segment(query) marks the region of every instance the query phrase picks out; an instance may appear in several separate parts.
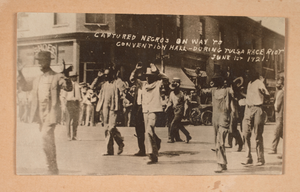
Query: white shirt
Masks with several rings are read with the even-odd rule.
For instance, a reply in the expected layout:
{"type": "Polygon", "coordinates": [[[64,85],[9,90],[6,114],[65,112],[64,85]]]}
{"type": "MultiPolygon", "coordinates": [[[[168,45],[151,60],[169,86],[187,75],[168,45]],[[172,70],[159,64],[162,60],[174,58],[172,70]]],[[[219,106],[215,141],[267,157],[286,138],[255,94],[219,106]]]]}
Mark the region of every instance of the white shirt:
{"type": "Polygon", "coordinates": [[[138,89],[137,94],[137,103],[138,105],[142,105],[142,89],[138,89]]]}
{"type": "Polygon", "coordinates": [[[50,78],[53,76],[49,76],[49,72],[47,72],[43,74],[40,78],[39,84],[38,87],[38,98],[39,102],[44,103],[48,102],[50,99],[50,89],[53,78],[50,78]]]}
{"type": "Polygon", "coordinates": [[[249,82],[248,86],[247,91],[246,101],[247,105],[262,105],[264,101],[264,95],[262,93],[269,95],[269,93],[265,86],[261,80],[258,79],[253,82],[249,82]]]}
{"type": "Polygon", "coordinates": [[[67,92],[65,92],[65,94],[64,98],[68,101],[80,101],[82,100],[80,88],[79,84],[76,82],[72,82],[73,89],[71,90],[73,91],[67,92]]]}
{"type": "Polygon", "coordinates": [[[173,105],[173,108],[175,108],[178,106],[176,105],[180,105],[184,106],[185,99],[182,91],[181,91],[176,95],[173,90],[170,94],[169,98],[168,105],[169,106],[173,105]]]}
{"type": "Polygon", "coordinates": [[[162,84],[162,80],[159,80],[149,85],[147,82],[144,82],[142,89],[142,108],[144,113],[151,112],[162,112],[163,110],[161,102],[160,89],[160,88],[162,84]]]}

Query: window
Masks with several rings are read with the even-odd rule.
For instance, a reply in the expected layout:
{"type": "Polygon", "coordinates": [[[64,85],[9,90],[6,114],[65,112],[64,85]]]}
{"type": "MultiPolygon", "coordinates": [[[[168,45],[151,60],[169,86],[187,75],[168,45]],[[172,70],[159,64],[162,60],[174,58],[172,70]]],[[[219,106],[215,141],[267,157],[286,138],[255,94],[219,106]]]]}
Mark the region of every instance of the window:
{"type": "Polygon", "coordinates": [[[28,18],[28,14],[23,12],[24,13],[18,13],[17,20],[17,29],[20,30],[28,30],[29,28],[28,18]]]}
{"type": "Polygon", "coordinates": [[[176,18],[177,33],[177,38],[183,39],[181,38],[183,38],[183,34],[181,33],[183,33],[182,28],[183,28],[183,24],[182,20],[183,22],[183,17],[181,15],[177,15],[176,18]]]}
{"type": "Polygon", "coordinates": [[[237,48],[241,48],[241,34],[239,34],[241,33],[237,34],[237,40],[236,44],[237,48]]]}
{"type": "Polygon", "coordinates": [[[256,40],[254,38],[252,41],[252,49],[256,49],[256,40]]]}
{"type": "Polygon", "coordinates": [[[199,31],[200,41],[204,42],[201,44],[200,43],[200,47],[204,47],[205,32],[205,21],[204,20],[200,18],[199,25],[199,31]]]}
{"type": "Polygon", "coordinates": [[[93,24],[106,24],[105,18],[105,14],[93,14],[87,13],[86,16],[86,23],[93,24]]]}
{"type": "Polygon", "coordinates": [[[219,44],[219,49],[220,47],[223,51],[224,47],[224,35],[225,37],[224,33],[224,29],[221,27],[220,27],[218,36],[219,44]]]}
{"type": "Polygon", "coordinates": [[[67,17],[68,19],[67,14],[69,13],[54,13],[54,25],[63,25],[68,24],[67,17]]]}

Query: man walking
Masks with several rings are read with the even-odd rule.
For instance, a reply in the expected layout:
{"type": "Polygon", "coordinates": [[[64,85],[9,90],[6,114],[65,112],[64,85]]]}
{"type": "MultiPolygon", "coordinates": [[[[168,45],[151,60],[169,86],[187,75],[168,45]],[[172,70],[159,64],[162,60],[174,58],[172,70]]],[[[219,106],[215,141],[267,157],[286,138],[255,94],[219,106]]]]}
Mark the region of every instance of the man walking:
{"type": "Polygon", "coordinates": [[[178,78],[173,78],[173,80],[170,86],[171,90],[172,90],[170,94],[168,102],[166,112],[169,108],[173,108],[173,110],[172,110],[174,114],[172,121],[170,125],[170,139],[167,143],[174,143],[177,135],[180,129],[183,132],[186,137],[186,143],[190,143],[189,142],[192,138],[189,133],[182,124],[181,121],[183,117],[184,109],[185,98],[183,93],[180,89],[180,84],[181,80],[178,78]]]}
{"type": "Polygon", "coordinates": [[[243,121],[243,130],[245,138],[245,147],[247,156],[246,162],[241,163],[247,166],[253,163],[251,152],[251,133],[254,128],[254,130],[256,145],[256,149],[257,157],[258,161],[256,165],[261,166],[265,164],[264,153],[263,139],[264,123],[264,119],[265,119],[263,111],[262,106],[264,102],[264,98],[269,96],[269,93],[262,81],[260,80],[257,72],[253,69],[249,71],[250,81],[247,88],[246,102],[245,113],[243,121]]]}
{"type": "Polygon", "coordinates": [[[74,140],[78,140],[77,135],[77,130],[79,122],[79,117],[81,109],[80,106],[80,102],[82,101],[82,97],[79,83],[77,81],[77,76],[78,76],[76,72],[72,72],[69,76],[72,82],[72,87],[73,87],[72,91],[68,92],[65,92],[64,97],[66,101],[66,126],[68,134],[68,139],[69,141],[74,140]]]}
{"type": "Polygon", "coordinates": [[[99,112],[101,109],[103,113],[103,121],[105,129],[105,137],[106,149],[106,153],[102,154],[105,156],[110,155],[114,155],[114,139],[119,147],[118,153],[116,154],[120,155],[123,151],[124,146],[123,139],[120,132],[119,131],[116,126],[117,116],[120,107],[119,105],[120,95],[120,91],[117,86],[114,76],[114,71],[111,69],[107,69],[104,71],[104,75],[106,80],[104,84],[103,84],[99,94],[99,100],[96,107],[96,111],[99,112]]]}
{"type": "Polygon", "coordinates": [[[165,75],[159,72],[155,65],[151,63],[149,68],[147,68],[146,74],[146,81],[141,81],[137,79],[135,74],[137,70],[143,67],[137,64],[135,70],[131,73],[130,81],[133,82],[138,80],[141,85],[141,93],[140,97],[141,101],[145,127],[146,151],[149,155],[150,161],[146,164],[152,164],[158,162],[158,151],[160,147],[160,140],[155,133],[156,115],[157,112],[163,112],[160,95],[160,91],[163,81],[161,80],[162,78],[167,79],[165,75]]]}
{"type": "Polygon", "coordinates": [[[32,100],[30,118],[29,123],[38,122],[40,129],[42,137],[42,146],[45,153],[47,166],[48,166],[48,174],[59,174],[56,158],[56,154],[55,137],[54,132],[56,124],[60,122],[60,97],[59,99],[61,87],[62,88],[67,91],[72,91],[72,84],[69,80],[65,78],[63,74],[54,72],[50,67],[51,59],[51,53],[46,51],[42,51],[37,54],[36,61],[37,59],[41,70],[43,74],[39,76],[34,80],[32,84],[27,83],[20,69],[19,70],[18,84],[20,85],[23,91],[28,91],[32,90],[32,100]]]}
{"type": "Polygon", "coordinates": [[[274,139],[272,143],[272,151],[268,154],[277,154],[277,147],[281,137],[282,139],[283,137],[283,120],[284,102],[284,79],[282,76],[277,82],[276,88],[277,86],[278,91],[276,95],[274,107],[275,108],[276,122],[276,127],[274,135],[274,139]]]}

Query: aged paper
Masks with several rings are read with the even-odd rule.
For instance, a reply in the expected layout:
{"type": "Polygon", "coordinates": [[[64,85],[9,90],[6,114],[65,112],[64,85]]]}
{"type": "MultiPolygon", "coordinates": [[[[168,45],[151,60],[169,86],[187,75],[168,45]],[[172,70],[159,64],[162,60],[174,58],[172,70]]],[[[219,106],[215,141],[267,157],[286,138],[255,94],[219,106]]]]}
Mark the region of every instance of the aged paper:
{"type": "MultiPolygon", "coordinates": [[[[3,110],[6,115],[2,118],[3,138],[1,142],[3,147],[2,170],[4,170],[2,176],[5,181],[6,185],[2,186],[5,190],[14,189],[31,191],[38,188],[44,187],[51,191],[57,191],[66,189],[75,190],[95,190],[100,188],[99,183],[108,183],[104,186],[102,190],[113,191],[118,188],[141,191],[146,190],[141,183],[145,183],[148,177],[135,177],[139,184],[133,184],[131,176],[103,177],[87,177],[83,183],[81,177],[72,176],[63,178],[61,177],[30,177],[16,176],[15,157],[14,153],[15,149],[15,132],[11,127],[16,127],[15,121],[16,113],[14,113],[15,104],[11,98],[16,98],[12,95],[16,90],[14,84],[15,75],[8,75],[7,71],[15,71],[14,64],[10,65],[3,65],[2,76],[5,80],[3,87],[4,90],[9,90],[9,94],[3,94],[4,105],[3,110]],[[51,179],[58,183],[54,186],[48,181],[51,179]],[[77,180],[81,181],[80,185],[76,185],[77,180]],[[121,179],[127,182],[117,182],[121,179]],[[118,183],[112,187],[111,183],[118,183]]],[[[157,14],[161,13],[176,14],[190,14],[199,15],[198,10],[201,10],[201,15],[228,15],[267,16],[271,17],[276,16],[285,17],[287,25],[286,42],[286,64],[286,76],[289,83],[288,87],[298,86],[294,82],[296,79],[296,69],[294,64],[296,55],[297,23],[297,12],[294,7],[297,7],[297,2],[293,3],[280,1],[276,2],[261,1],[248,4],[242,1],[230,1],[230,3],[208,2],[191,2],[191,4],[180,4],[180,2],[175,6],[170,6],[170,2],[148,3],[146,12],[144,8],[145,4],[141,5],[136,2],[126,3],[125,6],[112,3],[107,3],[107,7],[115,7],[114,9],[110,8],[108,10],[113,13],[120,12],[124,13],[157,14]],[[161,4],[162,6],[158,8],[156,4],[161,4]],[[135,8],[131,6],[135,3],[135,8]]],[[[287,130],[284,142],[286,150],[285,158],[284,174],[278,177],[258,176],[244,176],[190,177],[155,176],[149,178],[150,186],[153,190],[170,190],[170,185],[173,189],[180,190],[191,190],[195,191],[204,190],[211,190],[250,191],[254,189],[267,191],[282,190],[288,189],[294,191],[297,187],[297,183],[290,178],[297,166],[297,155],[296,124],[293,122],[297,119],[295,107],[297,102],[293,100],[293,95],[297,95],[296,90],[290,89],[294,91],[287,91],[287,109],[292,108],[285,113],[288,117],[285,126],[287,130]],[[248,181],[246,185],[244,181],[248,181]],[[252,183],[256,183],[255,187],[252,183]]],[[[7,3],[3,2],[2,7],[1,14],[11,22],[3,27],[1,38],[3,45],[3,51],[10,53],[3,57],[3,63],[16,63],[15,39],[16,35],[14,26],[16,19],[16,13],[27,11],[22,9],[20,4],[7,3]]],[[[78,3],[78,8],[74,8],[75,1],[71,6],[65,2],[57,10],[57,12],[109,12],[102,6],[101,10],[88,4],[78,3]]],[[[33,1],[28,4],[33,6],[31,10],[38,12],[52,12],[43,8],[53,4],[48,3],[42,4],[33,1]]]]}

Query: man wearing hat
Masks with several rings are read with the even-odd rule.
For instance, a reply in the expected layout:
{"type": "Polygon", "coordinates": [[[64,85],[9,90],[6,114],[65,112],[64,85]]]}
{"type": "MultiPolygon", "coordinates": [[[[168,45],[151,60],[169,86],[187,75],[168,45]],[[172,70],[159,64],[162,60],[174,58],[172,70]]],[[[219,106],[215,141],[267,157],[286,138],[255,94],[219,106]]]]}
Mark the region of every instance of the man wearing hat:
{"type": "Polygon", "coordinates": [[[152,164],[158,162],[158,152],[160,145],[161,140],[156,136],[155,131],[156,118],[157,118],[156,114],[159,112],[163,112],[163,108],[162,106],[161,99],[160,90],[163,84],[162,79],[168,79],[166,75],[160,73],[155,65],[151,63],[146,72],[146,81],[142,81],[136,78],[136,71],[143,67],[137,64],[135,69],[132,73],[130,79],[131,83],[137,81],[141,84],[141,95],[138,99],[142,100],[137,102],[142,103],[142,110],[144,119],[145,129],[146,152],[149,154],[150,161],[146,164],[152,164]]]}
{"type": "Polygon", "coordinates": [[[80,110],[81,112],[80,102],[82,101],[82,97],[79,83],[77,81],[78,74],[74,71],[71,71],[69,75],[70,80],[71,78],[72,84],[72,91],[69,92],[65,92],[65,93],[63,97],[66,102],[66,124],[68,140],[70,141],[73,140],[78,140],[77,135],[77,127],[78,129],[80,110]],[[71,124],[72,121],[72,126],[71,124]]]}
{"type": "Polygon", "coordinates": [[[184,110],[185,98],[183,93],[180,89],[180,85],[181,81],[180,79],[175,77],[170,85],[170,89],[172,90],[170,94],[169,99],[167,106],[166,111],[171,107],[173,108],[174,116],[170,126],[170,139],[167,143],[173,143],[175,142],[176,134],[180,130],[183,132],[186,137],[186,143],[190,143],[189,142],[192,138],[189,133],[182,124],[181,121],[183,117],[184,110]]]}
{"type": "Polygon", "coordinates": [[[65,78],[63,74],[54,72],[50,67],[51,59],[51,53],[46,51],[42,51],[37,54],[35,59],[38,60],[38,63],[43,74],[34,79],[33,84],[27,83],[20,69],[18,69],[19,75],[18,79],[18,83],[23,91],[32,91],[32,98],[30,118],[29,123],[35,122],[39,123],[42,139],[42,146],[46,156],[46,161],[48,168],[48,174],[58,174],[59,172],[56,159],[56,154],[55,137],[54,132],[56,124],[60,122],[60,114],[61,110],[60,105],[60,90],[63,89],[66,91],[72,91],[72,84],[69,79],[65,78]]]}
{"type": "Polygon", "coordinates": [[[117,86],[114,76],[114,71],[110,68],[104,71],[105,82],[102,86],[102,87],[98,96],[99,98],[96,108],[97,113],[98,112],[102,109],[103,118],[103,122],[105,129],[105,134],[106,152],[102,155],[107,156],[114,155],[114,139],[117,144],[119,148],[117,154],[119,155],[123,152],[124,144],[124,139],[119,131],[116,126],[117,120],[117,114],[120,108],[119,104],[120,96],[120,91],[117,86]]]}

